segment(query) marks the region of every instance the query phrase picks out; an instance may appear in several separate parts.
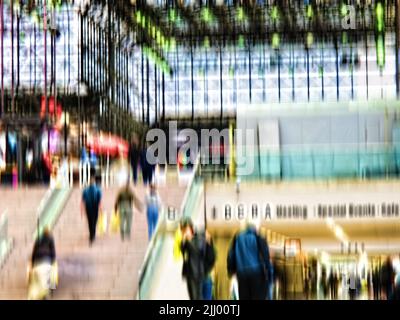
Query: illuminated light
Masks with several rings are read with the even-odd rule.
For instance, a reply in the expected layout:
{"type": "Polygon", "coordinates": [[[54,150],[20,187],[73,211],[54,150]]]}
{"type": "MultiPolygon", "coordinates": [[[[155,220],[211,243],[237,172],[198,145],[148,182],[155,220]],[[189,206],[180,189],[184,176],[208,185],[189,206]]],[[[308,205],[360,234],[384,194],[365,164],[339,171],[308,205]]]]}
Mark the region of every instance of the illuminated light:
{"type": "Polygon", "coordinates": [[[341,14],[342,16],[346,16],[348,13],[348,8],[346,4],[342,4],[341,9],[341,14]]]}
{"type": "Polygon", "coordinates": [[[176,45],[176,42],[174,38],[171,38],[170,41],[170,49],[175,49],[176,45]]]}
{"type": "Polygon", "coordinates": [[[326,223],[327,223],[329,227],[333,228],[334,226],[334,220],[333,219],[329,217],[329,218],[326,219],[326,223]]]}
{"type": "Polygon", "coordinates": [[[313,9],[311,5],[308,5],[307,8],[307,16],[310,20],[313,16],[313,9]]]}
{"type": "Polygon", "coordinates": [[[323,66],[319,66],[318,71],[320,77],[322,77],[324,73],[324,69],[323,66]]]}
{"type": "Polygon", "coordinates": [[[322,252],[321,253],[321,260],[322,264],[326,264],[329,263],[330,259],[330,255],[326,252],[324,251],[322,252]]]}
{"type": "MultiPolygon", "coordinates": [[[[16,12],[20,11],[20,3],[16,1],[14,4],[14,11],[16,12]]],[[[50,3],[50,6],[54,5],[52,4],[54,3],[50,3]]]]}
{"type": "Polygon", "coordinates": [[[308,48],[312,46],[314,42],[314,38],[312,33],[310,31],[307,35],[307,46],[308,48]]]}
{"type": "Polygon", "coordinates": [[[142,16],[141,22],[143,30],[145,28],[146,24],[146,20],[145,16],[142,16]]]}
{"type": "Polygon", "coordinates": [[[385,50],[384,39],[382,34],[381,34],[379,35],[378,35],[376,47],[377,53],[377,62],[378,66],[382,69],[385,65],[385,50]]]}
{"type": "Polygon", "coordinates": [[[341,240],[345,238],[344,232],[343,231],[340,227],[336,226],[334,229],[335,236],[339,239],[341,240]]]}
{"type": "Polygon", "coordinates": [[[213,19],[213,16],[209,8],[206,7],[201,10],[201,14],[203,21],[207,23],[211,23],[213,19]]]}
{"type": "Polygon", "coordinates": [[[204,42],[203,44],[205,48],[209,48],[210,46],[210,41],[208,37],[205,37],[204,42]]]}
{"type": "Polygon", "coordinates": [[[229,75],[232,79],[234,77],[235,71],[233,67],[230,67],[229,70],[229,75]]]}
{"type": "Polygon", "coordinates": [[[165,40],[163,47],[165,51],[169,51],[170,47],[170,43],[169,40],[165,40]]]}
{"type": "Polygon", "coordinates": [[[277,20],[279,17],[279,12],[277,6],[273,6],[272,10],[271,11],[271,17],[273,20],[277,20]]]}
{"type": "Polygon", "coordinates": [[[8,141],[11,149],[14,150],[17,144],[17,138],[16,133],[12,132],[13,133],[9,132],[8,135],[8,141]]]}
{"type": "Polygon", "coordinates": [[[237,11],[237,17],[238,21],[243,22],[245,19],[245,13],[243,8],[241,7],[239,7],[237,11]]]}
{"type": "Polygon", "coordinates": [[[66,124],[68,127],[70,120],[70,118],[69,113],[63,112],[62,112],[60,121],[62,124],[66,124]]]}
{"type": "Polygon", "coordinates": [[[159,31],[157,31],[156,40],[157,44],[160,44],[161,42],[161,32],[159,31]]]}
{"type": "Polygon", "coordinates": [[[243,48],[245,45],[244,37],[241,35],[240,34],[238,41],[238,46],[241,48],[243,48]]]}
{"type": "Polygon", "coordinates": [[[38,24],[40,22],[40,18],[38,12],[35,10],[34,12],[33,10],[32,17],[33,22],[38,24]]]}
{"type": "Polygon", "coordinates": [[[136,23],[139,24],[141,23],[141,13],[142,12],[138,11],[136,13],[136,23]]]}
{"type": "Polygon", "coordinates": [[[343,32],[342,35],[342,44],[347,44],[348,42],[348,36],[346,32],[343,32]]]}
{"type": "Polygon", "coordinates": [[[169,17],[170,21],[174,23],[174,21],[175,23],[177,19],[177,15],[175,10],[173,9],[172,8],[169,12],[169,17]]]}
{"type": "Polygon", "coordinates": [[[272,37],[272,45],[273,49],[278,49],[280,45],[280,38],[278,33],[274,33],[272,37]]]}
{"type": "Polygon", "coordinates": [[[377,27],[378,32],[382,32],[384,28],[384,12],[381,2],[377,3],[376,10],[375,9],[376,13],[377,27]]]}

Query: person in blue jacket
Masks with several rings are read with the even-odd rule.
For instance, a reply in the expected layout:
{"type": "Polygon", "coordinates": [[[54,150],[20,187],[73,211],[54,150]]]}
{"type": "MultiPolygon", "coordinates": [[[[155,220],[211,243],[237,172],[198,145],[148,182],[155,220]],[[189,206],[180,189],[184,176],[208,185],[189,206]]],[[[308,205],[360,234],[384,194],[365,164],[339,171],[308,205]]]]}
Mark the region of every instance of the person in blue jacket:
{"type": "Polygon", "coordinates": [[[241,300],[266,300],[268,295],[269,280],[272,278],[272,267],[270,261],[269,248],[266,240],[258,234],[257,226],[253,221],[249,220],[245,229],[235,236],[233,240],[229,251],[227,261],[228,273],[230,276],[237,275],[239,298],[241,300]]]}

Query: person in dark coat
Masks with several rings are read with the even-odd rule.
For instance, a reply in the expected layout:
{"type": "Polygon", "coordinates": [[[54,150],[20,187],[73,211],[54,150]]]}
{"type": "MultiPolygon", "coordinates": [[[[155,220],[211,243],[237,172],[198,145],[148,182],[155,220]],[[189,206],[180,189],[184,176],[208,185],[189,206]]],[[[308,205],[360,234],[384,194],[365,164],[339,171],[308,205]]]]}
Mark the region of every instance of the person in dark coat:
{"type": "Polygon", "coordinates": [[[390,257],[389,256],[382,267],[381,274],[381,285],[384,290],[386,296],[386,300],[388,300],[391,298],[393,291],[394,283],[394,279],[395,275],[394,270],[392,263],[392,261],[390,257]]]}
{"type": "Polygon", "coordinates": [[[89,243],[91,247],[95,239],[96,235],[96,228],[99,215],[99,211],[101,210],[101,205],[102,193],[100,188],[96,182],[95,172],[96,171],[92,170],[91,175],[91,182],[89,186],[83,191],[81,209],[81,215],[83,215],[83,211],[85,211],[87,216],[89,231],[89,243]]]}
{"type": "Polygon", "coordinates": [[[380,282],[380,275],[378,267],[377,269],[376,267],[372,274],[372,278],[373,294],[374,300],[380,300],[380,293],[381,289],[380,282]]]}
{"type": "Polygon", "coordinates": [[[49,260],[52,265],[56,260],[56,253],[54,239],[51,233],[49,228],[45,228],[42,235],[36,239],[31,258],[31,262],[32,266],[40,263],[45,260],[49,260]]]}
{"type": "Polygon", "coordinates": [[[152,182],[155,169],[155,165],[150,163],[147,157],[147,148],[148,147],[144,146],[140,154],[140,162],[142,170],[143,182],[145,186],[150,185],[152,182]]]}
{"type": "Polygon", "coordinates": [[[190,300],[204,300],[205,298],[209,299],[208,294],[205,294],[204,289],[207,289],[207,280],[209,279],[209,275],[215,263],[215,249],[211,239],[206,232],[195,232],[193,225],[190,220],[184,227],[183,238],[182,237],[181,249],[183,257],[183,261],[182,276],[186,279],[188,290],[190,300]]]}
{"type": "Polygon", "coordinates": [[[131,166],[133,174],[133,181],[135,185],[137,184],[138,176],[138,170],[140,159],[140,155],[141,155],[139,143],[136,134],[132,139],[131,144],[129,150],[129,159],[131,166]]]}
{"type": "Polygon", "coordinates": [[[228,267],[228,274],[231,276],[235,274],[237,275],[239,290],[239,300],[266,300],[267,296],[268,285],[269,279],[272,279],[272,274],[269,251],[268,245],[265,239],[258,234],[257,228],[254,224],[248,223],[246,229],[234,237],[228,255],[227,265],[228,267]]]}

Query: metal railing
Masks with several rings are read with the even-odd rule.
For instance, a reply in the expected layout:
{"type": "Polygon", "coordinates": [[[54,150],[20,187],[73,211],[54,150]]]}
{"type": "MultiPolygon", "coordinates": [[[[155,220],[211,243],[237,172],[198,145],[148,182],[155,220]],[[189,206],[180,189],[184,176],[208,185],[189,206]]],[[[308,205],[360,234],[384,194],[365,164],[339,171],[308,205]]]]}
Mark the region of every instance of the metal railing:
{"type": "Polygon", "coordinates": [[[37,224],[34,231],[33,235],[33,239],[36,239],[43,231],[45,227],[50,227],[48,228],[53,229],[59,218],[72,192],[73,187],[73,183],[71,183],[71,177],[70,170],[72,170],[68,163],[68,170],[62,174],[62,178],[65,179],[61,185],[55,187],[51,187],[47,190],[38,207],[36,213],[37,224]]]}

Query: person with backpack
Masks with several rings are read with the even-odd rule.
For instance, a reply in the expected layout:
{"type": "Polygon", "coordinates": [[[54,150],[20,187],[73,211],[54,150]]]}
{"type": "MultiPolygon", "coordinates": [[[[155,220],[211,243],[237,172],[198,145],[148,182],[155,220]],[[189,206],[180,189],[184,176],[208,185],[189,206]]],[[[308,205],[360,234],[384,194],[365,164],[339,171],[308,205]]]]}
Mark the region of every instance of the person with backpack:
{"type": "Polygon", "coordinates": [[[251,220],[249,220],[245,229],[236,235],[233,240],[228,254],[227,263],[228,274],[231,278],[235,274],[237,277],[240,300],[266,300],[268,291],[268,285],[272,272],[268,245],[265,239],[258,234],[257,225],[251,220]]]}
{"type": "Polygon", "coordinates": [[[131,229],[133,213],[132,209],[133,205],[140,211],[142,210],[142,204],[133,191],[130,187],[130,180],[129,177],[126,183],[126,186],[121,189],[118,194],[115,204],[115,212],[119,212],[120,222],[120,230],[122,242],[126,237],[129,241],[131,234],[131,229]]]}
{"type": "Polygon", "coordinates": [[[99,215],[99,211],[102,210],[102,206],[101,202],[102,198],[102,193],[100,188],[96,182],[95,172],[94,169],[91,173],[90,185],[84,189],[82,197],[81,210],[81,215],[83,218],[83,211],[85,211],[88,223],[89,231],[89,244],[91,247],[95,240],[96,234],[96,228],[99,215]]]}
{"type": "Polygon", "coordinates": [[[190,220],[185,227],[183,233],[181,248],[183,259],[182,276],[187,280],[188,291],[190,300],[201,300],[208,299],[210,294],[210,293],[203,290],[209,288],[209,276],[214,266],[216,258],[215,251],[211,237],[205,232],[195,232],[193,225],[190,220]]]}

